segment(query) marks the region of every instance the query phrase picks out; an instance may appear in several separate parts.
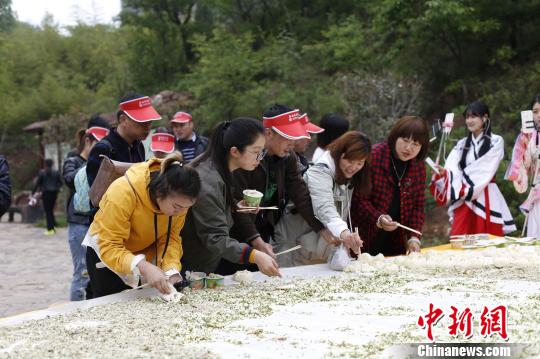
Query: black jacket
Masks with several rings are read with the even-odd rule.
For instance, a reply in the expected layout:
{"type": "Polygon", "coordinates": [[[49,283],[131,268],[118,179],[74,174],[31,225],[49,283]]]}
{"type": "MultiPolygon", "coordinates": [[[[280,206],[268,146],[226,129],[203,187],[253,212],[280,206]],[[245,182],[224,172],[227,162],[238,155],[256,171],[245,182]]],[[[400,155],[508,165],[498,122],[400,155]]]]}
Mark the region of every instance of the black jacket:
{"type": "Polygon", "coordinates": [[[275,205],[279,207],[279,211],[265,210],[260,211],[254,220],[253,215],[237,213],[233,215],[235,224],[232,231],[236,238],[243,238],[249,242],[260,235],[266,242],[273,233],[273,227],[278,221],[286,205],[286,193],[295,205],[297,210],[316,233],[325,228],[322,223],[314,216],[310,195],[306,184],[300,174],[296,153],[292,153],[283,159],[275,156],[266,156],[255,170],[251,171],[239,169],[233,172],[234,195],[238,200],[243,198],[243,189],[255,189],[264,194],[269,182],[269,169],[272,165],[276,170],[275,176],[277,187],[275,195],[272,202],[264,205],[275,205]]]}
{"type": "Polygon", "coordinates": [[[39,170],[37,181],[32,193],[33,194],[38,191],[47,192],[59,192],[63,184],[60,174],[57,170],[52,169],[49,171],[45,169],[39,170]]]}
{"type": "Polygon", "coordinates": [[[90,216],[76,213],[74,208],[73,197],[75,193],[74,179],[79,169],[86,164],[86,160],[79,155],[75,154],[66,158],[63,165],[63,178],[66,185],[70,190],[68,199],[66,212],[67,214],[67,220],[69,223],[86,224],[90,224],[90,216]]]}
{"type": "Polygon", "coordinates": [[[12,188],[9,173],[9,167],[7,161],[4,156],[0,156],[0,217],[9,209],[11,202],[11,192],[12,188]]]}
{"type": "Polygon", "coordinates": [[[108,135],[100,141],[94,145],[89,155],[86,169],[89,186],[92,186],[101,164],[102,159],[99,155],[105,155],[111,159],[116,161],[132,163],[143,162],[145,161],[145,152],[144,147],[141,141],[135,141],[131,146],[117,133],[116,129],[112,129],[108,135]]]}

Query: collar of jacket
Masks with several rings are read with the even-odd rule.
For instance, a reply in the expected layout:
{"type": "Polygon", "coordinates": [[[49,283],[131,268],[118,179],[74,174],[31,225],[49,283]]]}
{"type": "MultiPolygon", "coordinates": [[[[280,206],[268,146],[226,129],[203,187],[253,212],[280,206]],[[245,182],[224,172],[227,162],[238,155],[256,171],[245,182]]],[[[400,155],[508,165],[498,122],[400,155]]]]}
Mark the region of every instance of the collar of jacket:
{"type": "Polygon", "coordinates": [[[113,148],[129,148],[137,146],[140,141],[136,140],[131,145],[127,143],[127,142],[124,138],[119,135],[116,128],[112,128],[114,129],[111,129],[109,134],[105,137],[111,144],[113,148]]]}

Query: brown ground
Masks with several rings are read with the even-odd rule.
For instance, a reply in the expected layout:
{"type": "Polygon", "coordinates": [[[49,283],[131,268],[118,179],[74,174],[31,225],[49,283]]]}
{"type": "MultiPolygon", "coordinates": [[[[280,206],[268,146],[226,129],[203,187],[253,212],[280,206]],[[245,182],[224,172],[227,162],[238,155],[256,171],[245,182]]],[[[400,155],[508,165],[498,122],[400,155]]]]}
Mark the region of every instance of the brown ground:
{"type": "Polygon", "coordinates": [[[72,269],[71,257],[68,244],[66,228],[59,228],[55,236],[48,237],[43,234],[44,229],[31,224],[11,223],[6,223],[7,214],[0,224],[0,318],[23,312],[46,308],[51,304],[63,301],[69,301],[69,291],[72,269]]]}

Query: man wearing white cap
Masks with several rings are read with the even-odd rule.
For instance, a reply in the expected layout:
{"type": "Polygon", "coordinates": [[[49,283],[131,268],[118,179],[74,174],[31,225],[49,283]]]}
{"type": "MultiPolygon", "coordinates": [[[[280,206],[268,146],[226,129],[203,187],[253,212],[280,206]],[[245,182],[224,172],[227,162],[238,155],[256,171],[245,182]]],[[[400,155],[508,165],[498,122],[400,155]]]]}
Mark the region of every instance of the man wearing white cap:
{"type": "MultiPolygon", "coordinates": [[[[254,189],[264,194],[260,206],[277,206],[280,210],[260,210],[253,222],[253,215],[237,213],[234,215],[235,225],[231,230],[240,238],[244,239],[256,249],[274,256],[272,247],[269,243],[274,235],[274,228],[282,216],[286,203],[285,193],[287,193],[299,212],[313,230],[329,241],[333,241],[332,235],[314,215],[310,197],[307,187],[298,170],[297,157],[293,150],[296,140],[310,137],[304,126],[300,121],[299,111],[280,104],[275,104],[264,113],[263,124],[265,131],[267,155],[261,162],[258,168],[253,171],[238,170],[234,172],[233,177],[236,198],[242,198],[243,189],[254,189]]],[[[235,268],[228,263],[224,262],[223,266],[235,268]]]]}
{"type": "Polygon", "coordinates": [[[176,149],[182,153],[184,161],[188,163],[196,157],[204,152],[208,146],[208,138],[196,133],[193,128],[194,128],[192,117],[189,113],[180,111],[176,113],[170,121],[173,132],[176,138],[176,149]]]}

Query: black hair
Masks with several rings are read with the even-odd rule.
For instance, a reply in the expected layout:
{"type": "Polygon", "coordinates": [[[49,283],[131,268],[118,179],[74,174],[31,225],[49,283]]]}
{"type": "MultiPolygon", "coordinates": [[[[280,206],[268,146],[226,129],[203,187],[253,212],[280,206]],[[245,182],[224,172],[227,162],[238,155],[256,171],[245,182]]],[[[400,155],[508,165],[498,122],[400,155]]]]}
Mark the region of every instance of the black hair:
{"type": "MultiPolygon", "coordinates": [[[[126,94],[120,99],[119,103],[121,103],[132,100],[140,98],[146,96],[139,93],[131,92],[130,92],[126,94]]],[[[116,116],[117,114],[117,121],[119,121],[121,115],[125,113],[121,110],[118,110],[116,116]]]]}
{"type": "MultiPolygon", "coordinates": [[[[467,107],[463,113],[465,119],[471,115],[483,118],[487,114],[488,120],[483,124],[483,129],[484,139],[479,151],[479,157],[483,156],[484,154],[488,152],[491,147],[491,131],[492,127],[491,124],[489,107],[480,100],[476,100],[467,106],[467,107]]],[[[459,167],[463,170],[466,166],[466,160],[467,154],[472,144],[472,133],[469,131],[459,164],[459,167]]]]}
{"type": "Polygon", "coordinates": [[[317,146],[325,150],[329,144],[349,130],[350,122],[346,119],[340,115],[335,113],[326,113],[322,118],[320,122],[319,126],[325,130],[325,131],[317,135],[317,146]]]}
{"type": "Polygon", "coordinates": [[[240,153],[244,152],[246,147],[254,143],[260,135],[264,135],[264,129],[261,122],[252,118],[242,117],[229,121],[225,121],[217,124],[214,129],[207,150],[189,165],[195,167],[210,157],[213,164],[223,180],[226,187],[226,203],[232,206],[232,178],[228,166],[228,161],[231,147],[236,147],[240,153]]]}
{"type": "Polygon", "coordinates": [[[294,110],[286,105],[276,103],[267,108],[263,114],[264,117],[272,117],[277,116],[281,114],[292,111],[294,110]]]}
{"type": "Polygon", "coordinates": [[[540,93],[536,94],[532,100],[530,106],[531,111],[532,109],[536,103],[540,103],[540,93]]]}
{"type": "Polygon", "coordinates": [[[97,142],[97,140],[92,134],[88,133],[87,134],[85,129],[82,129],[77,132],[76,136],[77,146],[77,154],[81,154],[85,146],[85,142],[87,138],[88,139],[93,142],[97,142]]]}
{"type": "Polygon", "coordinates": [[[87,129],[91,128],[92,127],[100,127],[108,129],[111,127],[108,121],[102,117],[98,114],[93,114],[90,118],[87,125],[87,129]]]}
{"type": "Polygon", "coordinates": [[[155,129],[154,133],[160,133],[171,134],[171,132],[167,127],[161,126],[155,129]]]}
{"type": "Polygon", "coordinates": [[[181,153],[177,152],[173,152],[163,159],[160,172],[151,172],[151,179],[148,188],[151,201],[157,208],[157,198],[164,198],[173,193],[183,195],[195,199],[200,194],[201,184],[199,176],[195,169],[188,167],[183,164],[183,159],[181,153]]]}
{"type": "Polygon", "coordinates": [[[48,158],[46,159],[45,159],[44,163],[46,168],[52,168],[53,164],[54,163],[52,159],[48,158]]]}

